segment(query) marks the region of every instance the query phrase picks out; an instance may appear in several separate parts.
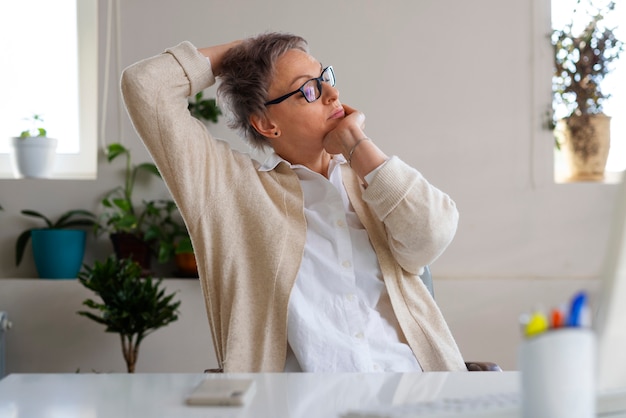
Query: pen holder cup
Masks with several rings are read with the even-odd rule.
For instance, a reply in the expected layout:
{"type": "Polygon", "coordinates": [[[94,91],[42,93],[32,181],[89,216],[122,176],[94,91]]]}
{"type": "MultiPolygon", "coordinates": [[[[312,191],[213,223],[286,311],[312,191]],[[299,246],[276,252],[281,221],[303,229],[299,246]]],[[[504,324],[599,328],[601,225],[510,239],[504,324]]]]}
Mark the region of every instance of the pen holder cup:
{"type": "Polygon", "coordinates": [[[584,328],[561,328],[548,331],[523,341],[520,348],[519,357],[521,375],[522,405],[522,417],[527,418],[549,417],[554,418],[595,418],[596,402],[596,344],[595,335],[592,330],[584,328]]]}

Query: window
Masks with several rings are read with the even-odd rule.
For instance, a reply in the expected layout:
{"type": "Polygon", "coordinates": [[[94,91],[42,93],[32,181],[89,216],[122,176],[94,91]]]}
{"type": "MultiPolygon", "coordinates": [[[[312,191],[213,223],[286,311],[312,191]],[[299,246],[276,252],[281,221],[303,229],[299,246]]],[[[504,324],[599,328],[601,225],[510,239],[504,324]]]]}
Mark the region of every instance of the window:
{"type": "MultiPolygon", "coordinates": [[[[620,116],[622,112],[626,107],[626,51],[620,57],[614,71],[607,75],[602,85],[603,91],[613,95],[604,102],[604,113],[611,117],[611,146],[606,168],[607,172],[616,172],[626,170],[626,119],[620,116]]],[[[560,28],[566,25],[570,20],[578,0],[551,0],[552,28],[560,28]]],[[[618,23],[626,21],[626,2],[616,2],[617,4],[612,14],[605,20],[608,27],[617,27],[615,34],[618,39],[626,42],[626,26],[618,23]]],[[[557,118],[564,116],[564,110],[556,108],[554,113],[557,118]]],[[[609,0],[598,0],[605,3],[609,0]]]]}
{"type": "Polygon", "coordinates": [[[0,128],[0,178],[13,178],[10,159],[10,137],[17,136],[24,128],[25,120],[34,114],[41,115],[49,136],[59,139],[56,168],[53,177],[58,178],[95,178],[97,159],[97,0],[22,0],[0,3],[0,46],[4,56],[0,81],[0,113],[3,119],[0,128]]]}

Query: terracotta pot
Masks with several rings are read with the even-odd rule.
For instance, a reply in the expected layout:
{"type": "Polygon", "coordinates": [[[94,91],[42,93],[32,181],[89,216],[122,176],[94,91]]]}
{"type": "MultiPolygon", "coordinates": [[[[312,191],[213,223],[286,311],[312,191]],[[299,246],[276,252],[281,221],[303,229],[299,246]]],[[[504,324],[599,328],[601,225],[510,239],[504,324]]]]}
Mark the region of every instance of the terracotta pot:
{"type": "Polygon", "coordinates": [[[198,273],[196,261],[194,253],[176,253],[175,256],[175,261],[179,274],[186,277],[198,277],[198,273]]]}
{"type": "Polygon", "coordinates": [[[592,115],[572,116],[558,121],[555,131],[569,169],[569,181],[598,181],[603,179],[610,146],[610,117],[603,114],[592,115]]]}

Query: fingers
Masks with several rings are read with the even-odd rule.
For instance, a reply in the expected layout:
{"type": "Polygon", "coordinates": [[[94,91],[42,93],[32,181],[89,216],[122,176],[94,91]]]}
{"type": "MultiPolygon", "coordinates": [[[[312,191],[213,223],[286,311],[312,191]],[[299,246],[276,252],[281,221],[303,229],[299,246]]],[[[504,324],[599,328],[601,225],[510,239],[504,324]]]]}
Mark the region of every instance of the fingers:
{"type": "Polygon", "coordinates": [[[210,47],[203,48],[199,48],[198,51],[205,56],[209,58],[212,67],[213,73],[216,77],[217,76],[221,75],[221,65],[222,59],[225,53],[232,48],[238,45],[243,41],[239,40],[236,40],[226,44],[215,45],[210,47]]]}
{"type": "Polygon", "coordinates": [[[356,109],[344,103],[342,105],[344,109],[346,116],[355,112],[356,112],[356,109]]]}
{"type": "Polygon", "coordinates": [[[355,123],[360,129],[364,130],[365,126],[365,114],[350,106],[345,104],[342,104],[343,108],[344,108],[345,116],[347,117],[351,115],[356,119],[355,123]]]}

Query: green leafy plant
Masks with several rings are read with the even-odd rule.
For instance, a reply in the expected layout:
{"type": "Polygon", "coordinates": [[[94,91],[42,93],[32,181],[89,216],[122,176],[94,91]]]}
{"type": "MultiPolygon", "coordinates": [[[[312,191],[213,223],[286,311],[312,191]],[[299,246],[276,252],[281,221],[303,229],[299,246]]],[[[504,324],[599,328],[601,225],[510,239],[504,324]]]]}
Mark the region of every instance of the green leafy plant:
{"type": "Polygon", "coordinates": [[[180,301],[173,301],[175,293],[165,295],[165,290],[161,288],[162,279],[154,279],[150,276],[142,277],[142,269],[138,264],[129,259],[118,259],[112,255],[103,262],[96,261],[92,267],[86,265],[77,277],[81,284],[92,291],[101,298],[102,302],[87,298],[82,304],[95,311],[78,311],[77,313],[105,326],[105,331],[120,334],[123,355],[129,373],[134,373],[140,346],[147,335],[177,320],[180,301]]]}
{"type": "MultiPolygon", "coordinates": [[[[97,224],[96,215],[89,211],[82,209],[78,209],[64,212],[55,222],[39,212],[32,210],[22,210],[20,214],[42,220],[45,226],[40,229],[68,229],[80,227],[94,228],[97,224]]],[[[27,245],[31,237],[32,227],[22,232],[17,239],[15,248],[16,262],[16,267],[20,264],[24,254],[27,245]]]]}
{"type": "Polygon", "coordinates": [[[179,240],[176,243],[175,250],[175,254],[193,253],[194,251],[191,240],[186,230],[185,229],[185,234],[180,236],[179,240]]]}
{"type": "Polygon", "coordinates": [[[146,212],[137,208],[133,198],[134,189],[138,173],[145,172],[160,178],[160,174],[155,164],[146,162],[138,165],[132,165],[130,150],[118,143],[112,143],[107,148],[107,159],[109,163],[113,162],[119,157],[123,156],[126,158],[125,167],[124,184],[110,191],[101,202],[106,210],[102,217],[99,227],[110,232],[123,232],[143,236],[145,230],[144,221],[146,216],[146,212]]]}
{"type": "Polygon", "coordinates": [[[578,0],[574,16],[581,14],[588,17],[588,21],[582,25],[582,30],[576,30],[579,24],[575,24],[574,17],[564,28],[554,30],[551,37],[554,53],[553,95],[557,105],[564,105],[567,110],[567,117],[574,115],[602,114],[604,100],[611,96],[602,91],[601,84],[605,77],[613,69],[612,65],[619,57],[623,49],[623,42],[617,39],[614,34],[614,28],[607,28],[603,20],[614,10],[615,2],[611,1],[602,6],[595,6],[592,0],[585,2],[588,7],[584,11],[582,1],[578,0]]]}
{"type": "Polygon", "coordinates": [[[175,254],[179,252],[194,252],[192,251],[186,251],[189,247],[185,245],[185,240],[189,240],[190,247],[190,241],[187,230],[179,215],[178,209],[174,201],[170,200],[154,200],[145,202],[145,212],[147,228],[144,237],[146,241],[150,242],[159,262],[164,263],[172,259],[175,254]],[[181,248],[180,242],[183,242],[183,247],[181,248]]]}
{"type": "Polygon", "coordinates": [[[201,91],[194,96],[194,100],[189,102],[188,108],[192,115],[197,118],[201,120],[205,120],[210,122],[217,123],[218,121],[218,117],[223,114],[217,105],[215,98],[205,99],[203,96],[203,92],[201,91]]]}
{"type": "Polygon", "coordinates": [[[35,114],[28,119],[31,121],[32,126],[30,129],[24,130],[20,133],[19,138],[38,137],[46,137],[47,133],[46,129],[42,127],[43,119],[39,114],[35,114]]]}
{"type": "Polygon", "coordinates": [[[165,263],[172,259],[177,252],[192,252],[188,233],[176,205],[173,200],[160,199],[154,200],[143,200],[140,204],[136,204],[133,198],[137,176],[142,171],[161,178],[156,165],[152,163],[132,164],[130,150],[115,142],[107,147],[107,158],[110,163],[122,156],[126,157],[124,184],[108,193],[101,202],[106,211],[101,215],[98,232],[107,231],[111,233],[124,233],[134,235],[147,245],[152,255],[156,257],[159,263],[165,263]]]}

